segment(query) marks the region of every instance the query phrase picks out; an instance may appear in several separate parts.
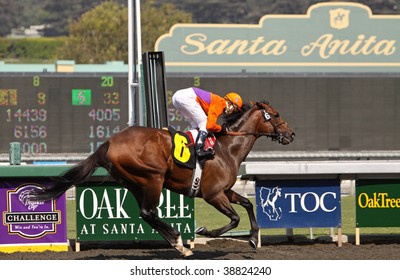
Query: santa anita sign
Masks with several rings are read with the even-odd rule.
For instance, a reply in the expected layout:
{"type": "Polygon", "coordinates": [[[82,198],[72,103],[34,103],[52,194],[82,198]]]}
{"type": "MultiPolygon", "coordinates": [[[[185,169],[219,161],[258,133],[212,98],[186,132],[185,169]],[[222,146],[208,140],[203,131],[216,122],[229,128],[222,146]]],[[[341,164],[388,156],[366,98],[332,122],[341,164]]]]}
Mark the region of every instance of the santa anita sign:
{"type": "Polygon", "coordinates": [[[309,8],[306,15],[266,15],[262,17],[258,25],[234,24],[176,24],[171,28],[169,33],[160,37],[156,43],[155,50],[165,52],[167,72],[332,72],[400,72],[400,15],[373,15],[369,7],[358,3],[334,2],[315,4],[309,8]]]}

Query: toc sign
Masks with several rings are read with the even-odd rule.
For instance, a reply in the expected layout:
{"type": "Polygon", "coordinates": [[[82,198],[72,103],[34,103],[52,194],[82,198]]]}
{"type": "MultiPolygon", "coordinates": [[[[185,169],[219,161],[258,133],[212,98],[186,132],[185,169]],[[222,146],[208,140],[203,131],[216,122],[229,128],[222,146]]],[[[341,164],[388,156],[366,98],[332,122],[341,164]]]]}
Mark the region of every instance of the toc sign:
{"type": "Polygon", "coordinates": [[[339,180],[266,180],[264,181],[256,181],[256,191],[257,221],[260,226],[266,228],[297,228],[320,227],[340,227],[341,223],[341,208],[340,185],[339,180]]]}
{"type": "MultiPolygon", "coordinates": [[[[162,240],[163,238],[144,221],[140,216],[140,210],[134,196],[126,189],[121,186],[105,185],[100,186],[95,183],[94,184],[77,188],[76,208],[77,218],[77,241],[107,241],[130,240],[162,240]]],[[[165,190],[161,194],[159,206],[157,207],[159,217],[169,223],[181,233],[182,239],[189,240],[194,239],[194,200],[165,190]]]]}

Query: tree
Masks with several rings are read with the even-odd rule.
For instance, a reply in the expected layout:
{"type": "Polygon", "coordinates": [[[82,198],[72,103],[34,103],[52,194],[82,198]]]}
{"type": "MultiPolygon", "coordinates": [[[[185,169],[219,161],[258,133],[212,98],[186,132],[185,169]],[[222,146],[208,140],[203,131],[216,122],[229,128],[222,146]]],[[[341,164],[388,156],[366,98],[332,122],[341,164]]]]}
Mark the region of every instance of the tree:
{"type": "Polygon", "coordinates": [[[79,63],[103,63],[104,61],[117,60],[127,61],[128,49],[127,39],[128,27],[128,13],[126,7],[122,7],[113,2],[105,2],[85,13],[78,19],[70,22],[68,29],[70,34],[64,45],[60,50],[59,57],[65,59],[72,59],[79,63]]]}
{"type": "Polygon", "coordinates": [[[18,14],[22,7],[18,1],[14,1],[0,0],[0,36],[4,36],[9,34],[12,28],[17,25],[18,19],[18,14]]]}
{"type": "MultiPolygon", "coordinates": [[[[128,12],[127,7],[118,5],[114,2],[104,2],[84,14],[78,19],[70,22],[69,27],[69,34],[64,45],[60,50],[58,57],[61,59],[71,59],[78,63],[101,63],[108,61],[116,60],[128,62],[128,12]]],[[[191,18],[190,14],[176,10],[172,4],[165,4],[158,8],[152,6],[153,1],[146,1],[142,7],[142,48],[143,52],[153,50],[155,42],[160,35],[167,33],[169,29],[174,23],[183,22],[190,22],[191,18]]]]}
{"type": "Polygon", "coordinates": [[[186,12],[176,9],[174,5],[169,3],[166,3],[158,7],[155,5],[153,0],[147,0],[141,7],[141,19],[142,47],[143,51],[150,51],[154,50],[154,45],[157,39],[162,35],[168,32],[173,25],[177,23],[192,23],[192,16],[190,13],[186,12]]]}
{"type": "MultiPolygon", "coordinates": [[[[156,5],[160,5],[163,3],[171,3],[181,10],[192,13],[193,22],[200,23],[227,23],[250,24],[257,24],[262,16],[269,14],[305,14],[308,8],[314,4],[324,2],[336,2],[339,0],[261,0],[210,0],[206,1],[202,0],[155,0],[156,5]]],[[[349,0],[339,2],[357,2],[370,6],[374,14],[400,14],[400,0],[349,0]]]]}
{"type": "MultiPolygon", "coordinates": [[[[46,24],[50,24],[52,26],[52,30],[53,36],[66,35],[68,34],[68,21],[72,20],[76,20],[85,13],[91,10],[95,7],[99,5],[103,2],[108,0],[70,0],[66,1],[52,0],[39,0],[42,2],[44,12],[42,18],[42,22],[46,24]]],[[[121,5],[126,5],[127,1],[125,0],[112,0],[112,1],[121,5]]]]}

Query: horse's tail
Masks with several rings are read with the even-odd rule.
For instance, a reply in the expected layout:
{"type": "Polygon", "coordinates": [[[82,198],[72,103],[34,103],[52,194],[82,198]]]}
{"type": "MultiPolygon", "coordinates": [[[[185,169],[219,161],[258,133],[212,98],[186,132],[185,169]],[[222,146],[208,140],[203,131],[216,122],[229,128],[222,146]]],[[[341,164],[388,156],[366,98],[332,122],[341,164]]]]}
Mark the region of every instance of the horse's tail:
{"type": "Polygon", "coordinates": [[[100,146],[94,153],[84,160],[80,162],[68,170],[59,177],[54,178],[55,184],[46,188],[41,190],[33,191],[32,195],[32,199],[40,201],[44,201],[58,198],[70,188],[74,186],[82,183],[88,180],[95,171],[97,167],[105,167],[107,170],[109,165],[110,164],[106,158],[106,156],[109,146],[109,142],[107,141],[100,146]]]}

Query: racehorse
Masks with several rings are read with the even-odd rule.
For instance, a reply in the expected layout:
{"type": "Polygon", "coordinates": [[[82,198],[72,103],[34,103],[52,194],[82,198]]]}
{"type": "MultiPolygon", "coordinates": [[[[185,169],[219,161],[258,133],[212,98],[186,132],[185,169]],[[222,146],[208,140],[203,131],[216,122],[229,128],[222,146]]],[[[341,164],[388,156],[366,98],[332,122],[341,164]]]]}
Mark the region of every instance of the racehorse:
{"type": "MultiPolygon", "coordinates": [[[[89,179],[98,166],[105,168],[114,179],[130,191],[137,200],[140,209],[140,216],[185,257],[192,255],[192,251],[184,246],[179,232],[156,215],[162,187],[187,196],[190,191],[193,170],[179,165],[174,162],[171,153],[172,141],[170,132],[166,130],[140,126],[130,126],[114,135],[87,158],[66,171],[56,183],[52,186],[32,194],[32,198],[38,200],[46,200],[58,197],[73,186],[81,184],[89,179]]],[[[212,230],[201,227],[196,230],[197,234],[212,237],[217,237],[239,225],[240,218],[233,208],[231,203],[242,205],[246,210],[250,220],[251,232],[249,243],[255,249],[258,243],[258,235],[259,229],[255,217],[252,203],[246,198],[231,190],[237,179],[237,174],[241,163],[246,157],[259,137],[266,136],[279,143],[285,145],[291,143],[294,139],[294,134],[292,130],[275,109],[267,101],[246,103],[240,113],[232,120],[226,121],[228,134],[216,135],[217,141],[214,148],[216,157],[205,161],[199,191],[196,196],[203,199],[223,214],[230,218],[230,222],[225,226],[212,230]]]]}

